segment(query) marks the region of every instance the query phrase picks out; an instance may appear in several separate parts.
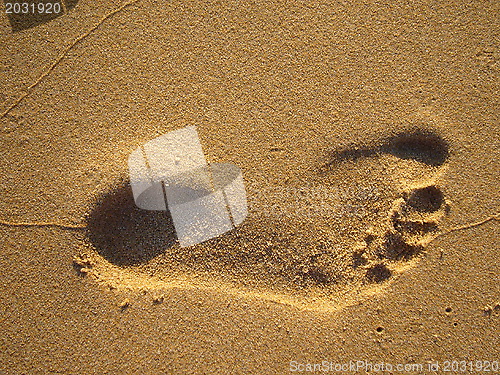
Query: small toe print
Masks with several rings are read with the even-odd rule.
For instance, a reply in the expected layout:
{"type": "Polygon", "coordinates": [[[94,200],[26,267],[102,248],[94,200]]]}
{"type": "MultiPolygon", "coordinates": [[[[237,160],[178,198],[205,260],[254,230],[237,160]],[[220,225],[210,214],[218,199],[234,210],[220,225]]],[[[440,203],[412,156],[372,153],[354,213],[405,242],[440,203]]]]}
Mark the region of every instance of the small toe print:
{"type": "Polygon", "coordinates": [[[411,208],[417,211],[422,212],[432,212],[436,211],[441,208],[444,202],[444,196],[441,190],[435,185],[425,187],[421,188],[412,190],[409,194],[406,200],[406,204],[411,208]]]}

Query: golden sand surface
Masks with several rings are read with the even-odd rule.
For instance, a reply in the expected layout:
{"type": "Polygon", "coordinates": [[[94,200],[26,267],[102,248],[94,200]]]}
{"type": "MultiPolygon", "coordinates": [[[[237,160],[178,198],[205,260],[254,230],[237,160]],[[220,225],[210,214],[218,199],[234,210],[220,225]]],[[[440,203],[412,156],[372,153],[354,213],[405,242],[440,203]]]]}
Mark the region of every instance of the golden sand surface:
{"type": "Polygon", "coordinates": [[[65,1],[63,15],[27,21],[2,15],[0,25],[0,189],[0,283],[0,374],[265,374],[310,373],[306,364],[331,366],[361,361],[395,366],[379,373],[450,373],[453,360],[478,373],[500,361],[499,162],[499,6],[496,2],[250,1],[82,1],[65,1]],[[129,183],[127,157],[134,149],[161,134],[195,124],[208,162],[228,162],[240,166],[244,177],[250,214],[241,226],[219,237],[191,247],[180,248],[169,213],[140,210],[135,205],[129,183]],[[399,364],[417,365],[408,371],[395,368],[399,364]]]}

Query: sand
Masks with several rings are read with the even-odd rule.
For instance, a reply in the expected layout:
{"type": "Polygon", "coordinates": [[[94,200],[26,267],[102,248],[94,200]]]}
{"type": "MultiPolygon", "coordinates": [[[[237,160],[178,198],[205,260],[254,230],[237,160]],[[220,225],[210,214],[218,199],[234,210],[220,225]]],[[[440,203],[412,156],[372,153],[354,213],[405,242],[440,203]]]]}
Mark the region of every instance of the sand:
{"type": "Polygon", "coordinates": [[[500,358],[499,168],[498,77],[498,5],[493,3],[375,2],[161,2],[135,1],[66,2],[63,16],[25,21],[1,17],[0,151],[1,213],[0,374],[86,373],[107,374],[282,374],[315,369],[318,374],[357,362],[357,370],[343,373],[366,373],[368,363],[385,365],[383,373],[449,373],[455,360],[468,370],[494,369],[500,358]],[[128,179],[127,158],[134,149],[159,135],[195,124],[208,162],[235,163],[243,172],[250,214],[242,225],[227,234],[188,248],[179,247],[169,213],[144,211],[135,206],[128,179]]]}

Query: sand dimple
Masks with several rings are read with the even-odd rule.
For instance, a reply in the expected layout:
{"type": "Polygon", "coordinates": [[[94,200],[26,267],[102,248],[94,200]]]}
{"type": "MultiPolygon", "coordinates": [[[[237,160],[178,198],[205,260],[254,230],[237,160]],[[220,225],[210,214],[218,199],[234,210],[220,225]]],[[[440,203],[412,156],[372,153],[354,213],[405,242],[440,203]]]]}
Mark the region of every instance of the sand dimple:
{"type": "Polygon", "coordinates": [[[367,291],[384,285],[424,253],[426,245],[439,233],[439,222],[447,214],[448,204],[440,188],[435,182],[448,155],[448,145],[437,134],[422,130],[413,130],[384,139],[369,147],[351,147],[331,152],[328,163],[307,176],[307,184],[287,180],[280,186],[249,193],[250,215],[240,227],[222,236],[188,248],[180,248],[175,242],[175,233],[168,213],[149,212],[135,208],[129,186],[123,185],[100,199],[88,217],[88,240],[97,253],[95,274],[98,278],[115,287],[135,285],[159,289],[174,285],[220,288],[237,293],[254,295],[308,309],[321,308],[334,309],[351,302],[367,291]]]}

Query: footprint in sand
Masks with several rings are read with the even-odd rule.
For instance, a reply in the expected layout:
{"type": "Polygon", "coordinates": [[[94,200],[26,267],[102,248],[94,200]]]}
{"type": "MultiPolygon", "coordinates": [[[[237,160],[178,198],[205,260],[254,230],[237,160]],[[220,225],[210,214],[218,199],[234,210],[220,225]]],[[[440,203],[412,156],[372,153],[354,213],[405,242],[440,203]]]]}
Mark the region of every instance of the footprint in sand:
{"type": "Polygon", "coordinates": [[[440,174],[449,154],[448,145],[441,137],[430,131],[416,129],[388,138],[380,145],[370,148],[357,147],[344,149],[333,154],[333,159],[327,166],[331,171],[333,165],[340,163],[358,163],[364,158],[383,158],[385,154],[401,159],[401,161],[392,161],[400,168],[404,168],[407,176],[400,185],[401,189],[400,196],[393,200],[385,218],[366,230],[366,235],[353,253],[353,265],[367,270],[365,276],[368,282],[380,283],[390,278],[393,272],[405,269],[405,264],[424,252],[426,245],[431,242],[439,232],[439,222],[448,212],[450,207],[435,180],[440,174]],[[408,175],[414,175],[413,181],[408,175]]]}
{"type": "Polygon", "coordinates": [[[415,262],[424,251],[426,246],[439,232],[439,222],[446,215],[449,205],[436,181],[443,172],[449,153],[447,142],[434,132],[416,129],[378,140],[366,146],[351,146],[329,152],[328,158],[319,168],[304,173],[301,183],[287,180],[273,190],[256,194],[249,192],[249,215],[243,225],[224,235],[188,248],[180,248],[175,240],[175,232],[169,214],[141,210],[135,207],[130,188],[126,183],[99,199],[87,220],[89,245],[96,251],[93,256],[94,276],[114,288],[137,286],[143,289],[165,289],[173,286],[202,287],[255,296],[308,309],[335,309],[356,300],[364,291],[383,284],[415,262]],[[305,178],[310,184],[304,185],[305,178]]]}

